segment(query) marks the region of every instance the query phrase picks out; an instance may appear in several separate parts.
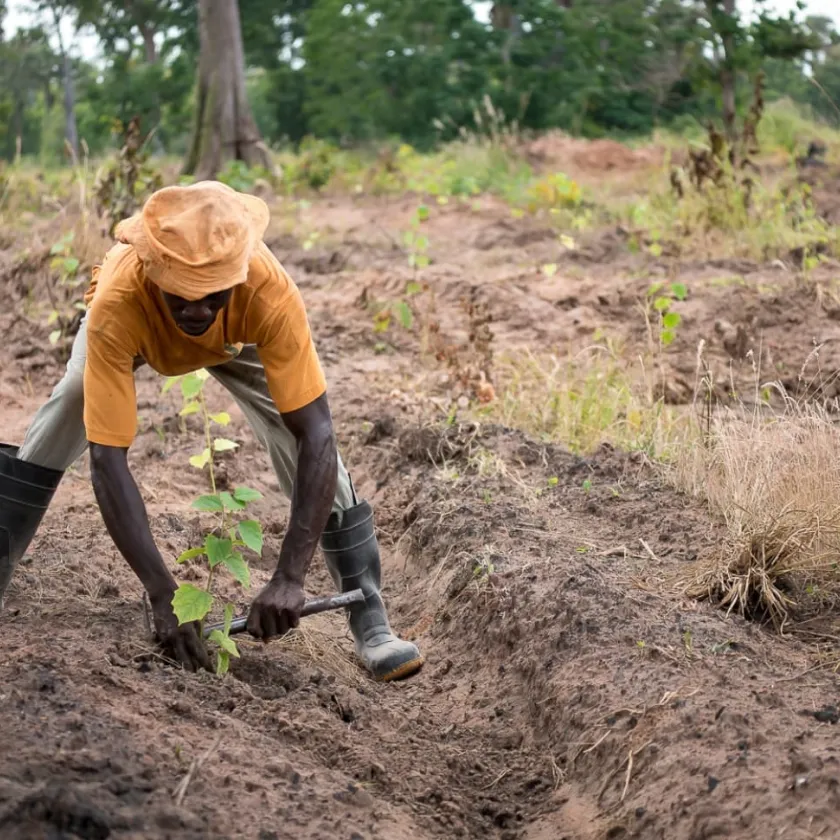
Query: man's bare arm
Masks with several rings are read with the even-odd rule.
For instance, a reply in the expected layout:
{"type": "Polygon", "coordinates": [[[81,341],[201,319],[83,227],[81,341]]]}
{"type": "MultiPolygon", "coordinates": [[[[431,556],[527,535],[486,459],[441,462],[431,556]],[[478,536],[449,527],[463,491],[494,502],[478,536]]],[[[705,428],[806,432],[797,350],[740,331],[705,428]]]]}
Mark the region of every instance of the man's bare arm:
{"type": "Polygon", "coordinates": [[[150,598],[157,632],[161,642],[169,653],[188,668],[209,667],[209,657],[195,625],[179,627],[171,606],[171,600],[177,586],[158,549],[152,536],[144,503],[128,466],[126,449],[90,443],[92,481],[96,497],[107,529],[116,546],[142,583],[150,598]]]}
{"type": "Polygon", "coordinates": [[[281,550],[276,569],[271,581],[255,600],[249,615],[248,630],[254,636],[264,639],[283,634],[298,624],[300,611],[304,603],[303,584],[313,556],[332,509],[336,492],[338,456],[327,396],[323,395],[305,407],[282,415],[284,422],[297,441],[298,464],[292,496],[290,522],[281,550]]]}

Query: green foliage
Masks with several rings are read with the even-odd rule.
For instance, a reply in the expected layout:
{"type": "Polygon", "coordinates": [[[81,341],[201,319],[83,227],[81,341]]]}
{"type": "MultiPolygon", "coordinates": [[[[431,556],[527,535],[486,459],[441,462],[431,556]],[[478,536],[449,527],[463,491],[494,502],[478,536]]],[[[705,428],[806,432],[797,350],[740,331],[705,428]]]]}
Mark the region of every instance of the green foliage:
{"type": "MultiPolygon", "coordinates": [[[[177,559],[178,564],[204,558],[209,573],[204,589],[185,583],[180,584],[173,598],[173,609],[180,624],[194,621],[202,623],[215,606],[213,583],[219,569],[223,569],[244,589],[250,588],[250,571],[243,552],[250,551],[259,556],[263,547],[262,525],[255,518],[242,518],[248,505],[263,498],[257,490],[238,486],[231,492],[217,489],[214,464],[216,454],[234,450],[238,444],[225,438],[214,436],[213,426],[228,426],[231,418],[224,412],[210,412],[205,399],[204,386],[210,374],[203,370],[183,376],[169,378],[162,387],[165,394],[178,383],[184,404],[179,414],[183,417],[198,414],[202,418],[204,433],[204,449],[190,458],[190,464],[197,469],[207,469],[211,492],[197,497],[191,502],[194,510],[214,516],[214,526],[206,533],[203,545],[186,549],[177,559]]],[[[224,607],[225,626],[223,631],[215,630],[208,639],[216,646],[216,671],[221,675],[228,671],[230,656],[239,657],[238,649],[229,632],[235,608],[231,603],[224,607]]]]}
{"type": "Polygon", "coordinates": [[[650,327],[655,330],[659,346],[668,346],[675,340],[677,329],[682,321],[682,316],[672,309],[675,303],[685,300],[687,293],[687,287],[681,283],[672,283],[667,285],[661,282],[655,282],[649,287],[646,297],[646,315],[650,327]],[[652,312],[655,320],[655,326],[650,323],[650,316],[652,312]]]}

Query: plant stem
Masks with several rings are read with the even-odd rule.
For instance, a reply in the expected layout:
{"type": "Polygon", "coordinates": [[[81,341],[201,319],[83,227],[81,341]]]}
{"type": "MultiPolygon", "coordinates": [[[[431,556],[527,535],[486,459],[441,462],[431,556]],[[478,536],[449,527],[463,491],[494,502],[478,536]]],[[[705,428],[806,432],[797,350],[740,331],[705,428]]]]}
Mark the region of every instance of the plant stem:
{"type": "Polygon", "coordinates": [[[199,392],[199,400],[201,408],[204,425],[206,445],[209,453],[208,467],[212,493],[216,494],[216,487],[214,467],[214,454],[210,421],[202,385],[202,389],[199,392]]]}

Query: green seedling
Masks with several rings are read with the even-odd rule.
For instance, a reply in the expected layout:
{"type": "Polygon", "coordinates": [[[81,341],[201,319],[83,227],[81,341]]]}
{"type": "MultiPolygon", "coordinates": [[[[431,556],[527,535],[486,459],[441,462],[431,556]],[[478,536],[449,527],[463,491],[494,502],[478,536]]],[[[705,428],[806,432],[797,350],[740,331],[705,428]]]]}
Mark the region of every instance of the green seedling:
{"type": "Polygon", "coordinates": [[[659,342],[660,346],[668,346],[675,340],[677,329],[682,321],[682,316],[673,310],[674,303],[685,300],[687,293],[687,287],[681,283],[672,283],[667,286],[660,281],[651,285],[647,292],[646,301],[647,305],[646,316],[650,325],[649,314],[651,310],[656,314],[659,342]]]}
{"type": "MultiPolygon", "coordinates": [[[[189,458],[189,464],[197,470],[207,471],[211,492],[198,497],[191,502],[194,510],[213,516],[214,525],[206,534],[203,545],[186,549],[177,559],[178,564],[204,557],[208,567],[207,581],[204,589],[189,583],[180,583],[173,597],[172,606],[180,625],[197,620],[203,631],[204,620],[216,604],[213,585],[218,570],[225,569],[246,591],[250,586],[250,569],[243,553],[246,549],[260,556],[263,546],[263,529],[256,518],[246,518],[244,512],[249,504],[263,498],[258,491],[245,487],[238,487],[231,492],[219,491],[216,485],[215,459],[218,454],[236,449],[237,444],[227,438],[214,436],[214,426],[226,427],[231,421],[226,412],[211,413],[206,401],[204,387],[209,375],[204,369],[187,375],[169,378],[164,386],[164,393],[179,383],[183,400],[180,416],[199,415],[203,422],[204,448],[189,458]]],[[[224,606],[224,629],[212,631],[208,640],[216,646],[216,672],[221,675],[228,671],[231,657],[239,657],[239,651],[229,632],[236,607],[229,603],[224,606]]]]}

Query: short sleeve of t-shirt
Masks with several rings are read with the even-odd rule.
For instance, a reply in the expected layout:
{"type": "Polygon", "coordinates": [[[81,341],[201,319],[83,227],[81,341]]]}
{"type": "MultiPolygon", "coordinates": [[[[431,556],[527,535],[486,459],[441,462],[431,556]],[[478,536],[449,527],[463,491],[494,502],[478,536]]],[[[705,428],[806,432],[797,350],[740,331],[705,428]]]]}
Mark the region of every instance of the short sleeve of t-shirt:
{"type": "Polygon", "coordinates": [[[303,300],[296,285],[291,284],[280,305],[272,307],[272,312],[265,320],[257,346],[257,351],[265,370],[269,391],[280,413],[288,413],[304,407],[326,392],[326,379],[312,337],[303,300]]]}
{"type": "MultiPolygon", "coordinates": [[[[112,310],[113,303],[97,295],[91,295],[87,323],[87,352],[84,377],[84,422],[88,441],[106,446],[129,447],[136,434],[136,399],[133,367],[135,354],[119,335],[128,314],[122,306],[119,321],[112,310]]],[[[134,266],[124,247],[109,252],[101,268],[94,271],[93,285],[123,280],[121,277],[110,277],[111,272],[123,272],[129,283],[134,266]]]]}

